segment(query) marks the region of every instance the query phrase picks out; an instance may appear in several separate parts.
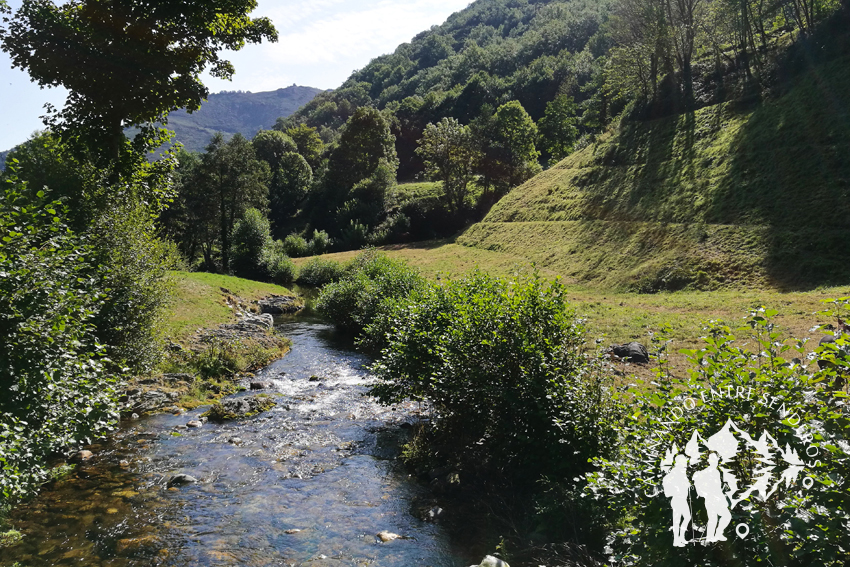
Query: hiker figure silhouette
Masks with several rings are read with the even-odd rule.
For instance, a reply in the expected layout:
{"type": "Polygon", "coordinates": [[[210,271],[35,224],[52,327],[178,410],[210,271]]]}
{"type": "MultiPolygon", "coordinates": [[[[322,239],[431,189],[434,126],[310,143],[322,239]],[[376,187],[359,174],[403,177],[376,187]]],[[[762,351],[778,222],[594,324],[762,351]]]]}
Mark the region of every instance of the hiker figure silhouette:
{"type": "Polygon", "coordinates": [[[725,541],[728,539],[723,534],[725,529],[732,520],[727,498],[722,486],[721,473],[718,467],[719,458],[717,453],[711,452],[708,459],[709,466],[693,474],[693,483],[698,495],[703,498],[708,519],[706,530],[705,544],[718,541],[725,541]]]}
{"type": "Polygon", "coordinates": [[[686,468],[688,461],[688,457],[682,454],[677,454],[675,461],[675,465],[663,478],[664,495],[671,499],[671,504],[673,516],[674,547],[685,547],[688,542],[684,535],[691,520],[691,514],[688,499],[691,483],[688,478],[686,468]]]}

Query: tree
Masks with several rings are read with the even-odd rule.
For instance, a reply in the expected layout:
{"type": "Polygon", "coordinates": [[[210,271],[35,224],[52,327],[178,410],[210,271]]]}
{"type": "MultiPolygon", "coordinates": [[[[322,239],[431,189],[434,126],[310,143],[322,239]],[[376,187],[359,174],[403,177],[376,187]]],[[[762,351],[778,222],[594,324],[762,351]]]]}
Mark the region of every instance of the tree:
{"type": "Polygon", "coordinates": [[[146,150],[162,139],[149,124],[166,121],[168,112],[182,108],[197,110],[209,91],[200,81],[201,74],[208,66],[213,77],[228,79],[234,74],[233,65],[218,54],[221,49],[240,50],[246,43],[258,43],[265,39],[276,41],[277,33],[268,17],[249,19],[248,15],[257,5],[256,0],[237,0],[201,2],[186,0],[74,0],[58,5],[49,0],[25,0],[15,14],[4,18],[5,29],[0,30],[1,48],[11,56],[13,66],[26,70],[40,86],[63,86],[71,92],[62,111],[49,109],[51,127],[65,139],[80,142],[84,148],[106,150],[99,157],[115,165],[123,150],[146,150]],[[123,129],[138,125],[143,129],[135,139],[135,147],[129,147],[123,129]]]}
{"type": "MultiPolygon", "coordinates": [[[[229,272],[230,242],[231,234],[236,220],[242,217],[244,211],[251,207],[264,209],[267,203],[268,189],[267,185],[270,175],[268,164],[257,159],[252,145],[240,134],[236,134],[226,143],[221,133],[217,133],[212,138],[198,168],[197,175],[193,182],[197,184],[196,190],[214,204],[214,209],[210,210],[217,218],[206,218],[205,222],[218,224],[218,238],[221,249],[221,266],[224,273],[229,272]]],[[[212,258],[212,243],[208,243],[204,251],[208,263],[212,258]]]]}
{"type": "Polygon", "coordinates": [[[666,4],[667,18],[670,26],[672,42],[679,69],[681,74],[682,88],[682,94],[687,105],[691,105],[693,101],[693,92],[692,59],[695,48],[695,40],[699,25],[699,19],[702,15],[701,11],[703,0],[667,0],[666,4]]]}
{"type": "Polygon", "coordinates": [[[286,130],[286,134],[294,141],[297,147],[297,151],[307,162],[314,172],[319,167],[324,149],[324,144],[316,129],[303,124],[300,124],[286,130]]]}
{"type": "Polygon", "coordinates": [[[669,30],[665,7],[666,0],[618,0],[608,26],[609,32],[615,44],[609,56],[615,88],[619,90],[641,91],[644,100],[655,100],[657,96],[658,80],[659,74],[672,71],[673,66],[671,60],[669,30]]]}
{"type": "Polygon", "coordinates": [[[313,173],[310,166],[303,156],[298,153],[290,152],[283,155],[279,168],[274,173],[269,189],[269,197],[270,217],[273,222],[275,233],[278,237],[282,237],[286,227],[286,223],[297,210],[299,205],[306,196],[313,180],[313,173]]]}
{"type": "Polygon", "coordinates": [[[297,147],[294,141],[287,135],[281,132],[273,130],[262,130],[256,134],[251,143],[253,147],[257,158],[267,163],[273,172],[280,168],[284,155],[288,153],[297,152],[297,147]]]}
{"type": "Polygon", "coordinates": [[[536,149],[535,142],[538,136],[538,130],[534,122],[519,102],[514,100],[500,106],[492,117],[482,117],[477,134],[484,151],[484,157],[479,164],[487,183],[492,183],[497,195],[502,194],[529,179],[541,169],[537,161],[539,153],[536,149]]]}
{"type": "Polygon", "coordinates": [[[544,151],[548,154],[550,165],[561,160],[571,154],[578,135],[576,112],[576,106],[572,98],[566,95],[560,95],[547,104],[545,115],[539,122],[539,130],[544,151]]]}
{"type": "Polygon", "coordinates": [[[395,174],[398,164],[395,147],[395,138],[390,129],[390,123],[379,110],[369,107],[362,107],[357,109],[345,125],[337,145],[330,154],[326,181],[327,195],[331,205],[344,202],[350,189],[358,182],[371,176],[383,158],[395,174]]]}
{"type": "Polygon", "coordinates": [[[232,258],[233,270],[236,275],[257,280],[265,278],[267,274],[264,273],[263,260],[264,251],[271,243],[271,238],[269,221],[262,212],[254,208],[248,208],[242,217],[234,226],[232,238],[232,258]]]}
{"type": "Polygon", "coordinates": [[[426,173],[433,179],[442,181],[444,196],[451,210],[456,213],[462,211],[468,192],[468,187],[474,176],[474,166],[478,162],[480,155],[470,128],[461,124],[454,118],[443,118],[438,124],[427,124],[419,147],[415,152],[423,158],[426,168],[426,173]]]}

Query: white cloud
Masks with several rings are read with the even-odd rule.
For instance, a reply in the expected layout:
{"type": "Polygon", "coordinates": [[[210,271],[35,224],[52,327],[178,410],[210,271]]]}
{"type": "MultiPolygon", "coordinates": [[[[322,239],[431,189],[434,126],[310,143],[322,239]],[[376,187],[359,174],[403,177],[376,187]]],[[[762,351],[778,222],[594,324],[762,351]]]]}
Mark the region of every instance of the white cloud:
{"type": "Polygon", "coordinates": [[[356,69],[364,67],[372,58],[392,51],[401,43],[409,41],[418,33],[444,21],[452,13],[467,6],[469,0],[382,0],[377,2],[322,0],[307,3],[287,1],[261,2],[256,14],[270,17],[279,31],[280,39],[278,43],[247,47],[240,52],[229,55],[238,71],[232,83],[208,81],[214,90],[267,90],[295,83],[323,88],[336,88],[356,69]]]}

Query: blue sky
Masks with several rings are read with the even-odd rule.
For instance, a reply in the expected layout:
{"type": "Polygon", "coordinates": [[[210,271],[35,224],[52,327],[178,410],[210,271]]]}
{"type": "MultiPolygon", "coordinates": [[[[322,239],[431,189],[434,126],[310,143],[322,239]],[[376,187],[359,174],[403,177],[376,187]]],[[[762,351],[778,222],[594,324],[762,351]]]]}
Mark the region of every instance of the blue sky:
{"type": "MultiPolygon", "coordinates": [[[[450,14],[466,7],[471,0],[300,0],[259,0],[259,6],[252,16],[269,16],[279,31],[280,39],[276,44],[249,45],[239,52],[225,56],[235,64],[236,74],[232,82],[208,78],[204,81],[213,93],[223,90],[266,91],[296,84],[326,89],[338,87],[355,69],[363,68],[374,57],[393,51],[395,47],[434,25],[443,23],[450,14]]],[[[30,82],[25,72],[12,68],[8,56],[0,51],[0,151],[8,149],[28,138],[32,132],[43,127],[39,117],[44,114],[43,105],[48,102],[60,107],[66,94],[60,89],[42,90],[30,82]]],[[[20,0],[8,2],[13,9],[20,5],[20,0]]]]}

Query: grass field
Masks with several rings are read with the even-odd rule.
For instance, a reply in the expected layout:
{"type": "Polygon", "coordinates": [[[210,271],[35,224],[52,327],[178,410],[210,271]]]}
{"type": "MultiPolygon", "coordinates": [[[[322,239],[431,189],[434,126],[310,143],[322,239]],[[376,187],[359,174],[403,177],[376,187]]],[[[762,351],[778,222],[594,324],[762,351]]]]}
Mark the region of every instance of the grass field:
{"type": "Polygon", "coordinates": [[[172,276],[175,284],[175,297],[165,324],[167,336],[173,340],[184,341],[201,328],[212,327],[235,320],[232,308],[228,307],[226,300],[228,296],[237,296],[248,301],[254,301],[273,294],[286,295],[293,294],[288,289],[272,284],[261,283],[234,277],[198,272],[173,272],[172,276]]]}
{"type": "MultiPolygon", "coordinates": [[[[804,292],[784,292],[773,289],[745,289],[710,291],[684,291],[647,294],[618,291],[575,283],[566,274],[569,299],[580,317],[585,318],[590,339],[601,338],[604,345],[635,340],[649,345],[649,332],[658,332],[664,325],[669,326],[674,354],[672,360],[674,371],[685,367],[685,357],[677,353],[678,349],[698,347],[707,321],[720,320],[733,327],[740,326],[750,310],[764,306],[778,310],[777,323],[789,336],[819,340],[823,334],[809,331],[813,326],[836,321],[816,313],[827,308],[820,300],[850,296],[850,286],[826,287],[804,292]]],[[[508,276],[519,273],[531,273],[535,269],[529,260],[508,253],[461,246],[450,241],[433,241],[406,245],[393,245],[380,248],[390,257],[404,260],[417,268],[429,279],[461,276],[476,268],[495,275],[508,276]]],[[[345,262],[357,255],[358,250],[325,255],[324,259],[345,262]]],[[[566,275],[550,267],[537,270],[547,279],[566,275]]],[[[297,259],[296,263],[301,264],[308,259],[297,259]]]]}

